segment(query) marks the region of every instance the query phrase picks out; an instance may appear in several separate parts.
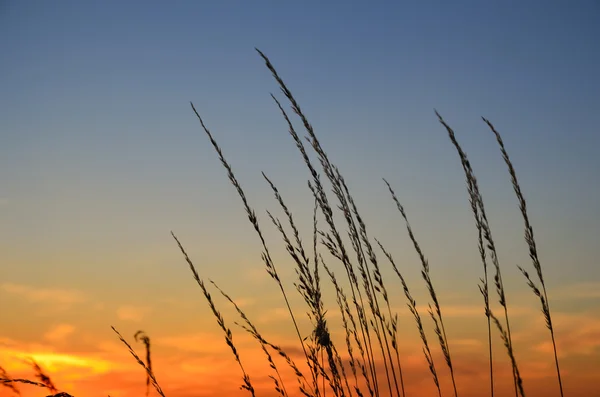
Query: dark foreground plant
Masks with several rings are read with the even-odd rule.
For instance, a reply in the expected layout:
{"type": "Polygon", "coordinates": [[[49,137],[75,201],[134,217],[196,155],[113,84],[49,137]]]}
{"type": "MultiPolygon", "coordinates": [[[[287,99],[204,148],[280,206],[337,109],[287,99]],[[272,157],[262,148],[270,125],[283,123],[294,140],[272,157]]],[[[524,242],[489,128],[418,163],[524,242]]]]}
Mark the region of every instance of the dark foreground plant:
{"type": "MultiPolygon", "coordinates": [[[[300,394],[306,397],[364,397],[407,397],[399,347],[398,313],[393,313],[389,298],[387,281],[383,278],[378,255],[373,247],[378,247],[398,277],[421,340],[423,352],[438,396],[443,396],[439,368],[435,363],[425,324],[407,282],[392,255],[381,242],[371,236],[343,174],[326,153],[306,115],[266,55],[257,50],[306,133],[303,140],[280,100],[271,95],[284,120],[289,133],[309,174],[308,186],[315,202],[310,246],[303,244],[301,231],[290,208],[274,182],[262,173],[284,215],[281,219],[273,212],[267,211],[267,216],[280,235],[293,264],[297,278],[293,285],[306,305],[305,312],[312,323],[310,329],[301,329],[289,299],[289,293],[272,258],[259,220],[223,151],[193,104],[192,109],[216,153],[240,199],[247,217],[261,243],[261,257],[267,272],[281,292],[302,352],[302,362],[297,363],[283,348],[269,341],[229,294],[212,281],[207,285],[178,238],[172,234],[217,322],[242,374],[242,389],[254,396],[261,394],[254,387],[233,339],[233,333],[227,325],[209,290],[211,285],[232,305],[243,322],[235,323],[252,336],[260,346],[272,371],[269,375],[276,393],[282,397],[300,394]],[[339,310],[344,336],[343,342],[334,339],[330,331],[331,315],[323,298],[322,271],[328,276],[326,283],[335,290],[336,305],[332,311],[339,310]],[[287,383],[276,362],[276,357],[280,357],[296,376],[297,392],[287,383]],[[337,262],[346,278],[337,278],[334,268],[337,262]]],[[[439,121],[445,129],[457,153],[466,178],[469,204],[474,216],[478,238],[477,245],[483,268],[479,290],[482,294],[488,334],[488,355],[490,395],[495,396],[494,359],[492,353],[492,326],[497,329],[511,365],[515,395],[525,396],[524,385],[513,344],[505,288],[495,242],[475,173],[452,128],[436,113],[439,121]],[[490,307],[488,259],[494,268],[493,282],[498,300],[504,315],[498,318],[490,307]]],[[[440,300],[434,286],[432,269],[415,236],[405,210],[391,185],[384,180],[391,197],[402,217],[410,240],[418,255],[421,275],[429,294],[428,313],[444,360],[448,368],[454,397],[459,397],[459,387],[440,300]]],[[[526,204],[513,166],[500,135],[490,122],[484,119],[496,138],[508,170],[525,224],[525,239],[538,281],[534,281],[526,270],[519,267],[529,287],[540,300],[544,317],[551,336],[560,393],[564,397],[553,326],[546,288],[526,204]]],[[[160,396],[165,396],[153,372],[150,351],[150,338],[140,330],[134,337],[145,345],[146,363],[141,359],[125,339],[113,328],[116,334],[146,373],[146,395],[151,384],[160,396]]],[[[36,364],[34,368],[39,381],[12,378],[0,367],[0,383],[18,395],[17,383],[28,383],[49,389],[55,397],[68,396],[58,392],[50,380],[36,364]]]]}
{"type": "MultiPolygon", "coordinates": [[[[339,168],[330,160],[302,109],[266,55],[257,50],[298,118],[307,135],[303,141],[284,108],[276,97],[272,96],[286,123],[290,134],[309,172],[310,178],[308,185],[320,213],[325,221],[326,229],[317,229],[315,217],[313,264],[302,244],[299,231],[293,220],[292,213],[273,182],[265,176],[287,218],[294,238],[290,238],[283,223],[269,211],[268,216],[282,236],[286,249],[295,263],[298,281],[295,285],[308,307],[307,312],[313,323],[312,338],[303,337],[261,231],[258,218],[250,206],[244,192],[223,152],[192,103],[192,108],[226,170],[229,178],[241,199],[249,219],[260,239],[263,249],[262,258],[269,274],[276,282],[282,292],[312,377],[312,390],[301,388],[303,395],[322,396],[328,391],[337,396],[363,396],[406,395],[398,345],[397,314],[391,311],[387,290],[373,246],[373,240],[377,243],[399,277],[423,344],[423,351],[439,395],[442,395],[438,374],[422,320],[408,286],[391,255],[380,242],[371,238],[353,197],[339,168]],[[319,268],[324,269],[336,291],[337,303],[346,337],[343,348],[354,380],[351,388],[336,341],[330,338],[319,280],[319,268]],[[318,250],[317,235],[321,246],[345,271],[351,295],[347,296],[331,268],[318,250]],[[345,227],[339,226],[334,217],[335,210],[340,211],[345,227]],[[325,349],[326,359],[320,361],[315,352],[325,349]],[[311,159],[314,154],[320,164],[319,172],[311,159]],[[331,194],[325,185],[320,172],[326,177],[331,194]],[[316,380],[320,377],[328,382],[321,384],[316,380]],[[352,251],[347,249],[348,240],[352,251]],[[354,252],[354,261],[349,252],[354,252]]],[[[513,345],[507,301],[500,263],[483,200],[472,166],[449,125],[436,112],[459,156],[467,181],[467,189],[478,235],[478,248],[484,272],[479,288],[484,300],[484,310],[488,332],[490,395],[494,395],[494,371],[492,351],[492,324],[498,329],[512,367],[515,395],[526,396],[513,345]],[[488,281],[488,256],[495,270],[493,278],[498,300],[504,313],[503,322],[491,311],[488,281]]],[[[429,312],[442,354],[449,369],[454,396],[459,396],[453,362],[440,302],[433,285],[430,266],[421,249],[408,222],[406,212],[391,187],[386,181],[388,189],[406,223],[407,230],[421,262],[421,273],[430,295],[429,312]]],[[[553,328],[545,285],[525,204],[515,173],[499,133],[484,119],[495,135],[507,165],[525,222],[525,237],[542,289],[538,288],[526,271],[520,268],[532,290],[542,303],[542,310],[551,334],[561,395],[562,387],[553,328]]],[[[247,321],[247,317],[238,309],[239,314],[247,321]]],[[[233,304],[233,299],[221,291],[233,304]]],[[[277,390],[285,396],[287,391],[277,390]]]]}
{"type": "Polygon", "coordinates": [[[63,391],[59,391],[50,377],[32,357],[26,361],[32,368],[34,372],[36,380],[17,378],[12,378],[4,368],[0,367],[0,385],[11,390],[15,394],[20,396],[22,394],[17,384],[25,384],[47,389],[51,394],[46,397],[74,397],[63,391]]]}

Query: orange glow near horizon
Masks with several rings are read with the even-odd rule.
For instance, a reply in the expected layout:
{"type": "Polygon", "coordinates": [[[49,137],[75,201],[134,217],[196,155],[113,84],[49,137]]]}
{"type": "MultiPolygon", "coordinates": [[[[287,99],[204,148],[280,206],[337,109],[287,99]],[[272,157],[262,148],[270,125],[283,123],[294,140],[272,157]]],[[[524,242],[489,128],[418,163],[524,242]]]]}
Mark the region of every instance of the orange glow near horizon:
{"type": "MultiPolygon", "coordinates": [[[[145,392],[145,373],[115,336],[112,340],[91,335],[78,335],[77,327],[58,324],[48,331],[44,343],[25,343],[16,339],[0,338],[0,364],[12,378],[34,379],[34,374],[27,360],[34,359],[52,379],[59,390],[68,392],[76,396],[97,397],[109,395],[113,397],[133,397],[145,392]],[[96,344],[83,349],[66,349],[69,340],[92,338],[96,344]]],[[[217,328],[211,327],[209,332],[179,334],[163,331],[151,336],[154,372],[166,395],[170,397],[191,397],[244,396],[246,392],[240,389],[241,373],[217,328]]],[[[590,321],[593,312],[576,315],[556,312],[555,319],[564,386],[567,396],[593,396],[598,384],[595,375],[599,369],[600,321],[590,321]]],[[[513,336],[518,362],[528,395],[556,395],[557,384],[548,335],[541,320],[529,321],[535,307],[514,307],[513,336]]],[[[466,324],[482,314],[465,306],[447,309],[447,324],[460,396],[484,396],[489,390],[486,345],[483,339],[474,338],[458,325],[466,324]]],[[[401,313],[399,333],[407,335],[399,343],[407,395],[435,396],[436,392],[421,351],[420,340],[416,336],[410,316],[401,313]]],[[[249,336],[239,329],[234,328],[234,341],[238,347],[245,367],[259,396],[276,396],[273,385],[268,375],[272,373],[262,352],[249,336]]],[[[514,393],[510,377],[510,366],[499,337],[495,335],[494,343],[496,391],[498,396],[514,393]]],[[[451,389],[448,373],[432,332],[429,336],[443,392],[449,393],[451,389]]],[[[282,360],[274,355],[290,396],[299,396],[297,382],[282,360]]],[[[287,335],[283,346],[298,363],[302,363],[302,357],[293,338],[287,335]]],[[[18,385],[23,397],[48,396],[47,391],[33,386],[18,385]]],[[[335,316],[330,319],[330,326],[340,346],[345,352],[345,343],[335,316]]],[[[140,357],[144,357],[143,346],[124,334],[140,357]]],[[[11,391],[7,388],[1,388],[0,396],[11,396],[11,391]]],[[[385,390],[384,376],[381,371],[381,389],[385,390]]],[[[348,366],[348,379],[354,382],[348,366]]],[[[275,317],[274,323],[286,321],[275,317]]],[[[152,389],[150,395],[158,395],[152,389]]]]}
{"type": "MultiPolygon", "coordinates": [[[[543,2],[473,1],[461,6],[451,1],[335,1],[4,1],[0,0],[0,377],[36,381],[34,360],[60,391],[76,397],[140,397],[146,395],[145,344],[133,336],[142,330],[150,339],[152,371],[166,397],[251,397],[241,386],[248,375],[258,397],[302,397],[296,367],[304,374],[307,391],[314,388],[303,342],[316,334],[315,318],[324,317],[340,368],[345,370],[344,389],[358,387],[366,397],[489,397],[492,379],[496,397],[515,397],[511,361],[495,323],[489,332],[485,309],[491,309],[505,331],[510,329],[515,358],[527,397],[560,397],[555,360],[557,354],[566,397],[600,397],[600,132],[600,1],[543,2]],[[365,373],[352,374],[350,354],[359,357],[361,349],[369,350],[365,373]],[[273,377],[278,378],[259,342],[264,339],[287,392],[278,395],[273,377]],[[398,356],[380,341],[397,325],[398,356]],[[548,299],[557,350],[542,312],[548,299]],[[442,391],[439,396],[428,362],[434,361],[442,391]],[[394,390],[400,365],[406,394],[394,390]],[[360,386],[374,378],[379,395],[360,386]],[[449,350],[457,395],[444,354],[449,350]],[[230,331],[241,365],[231,351],[230,331]],[[393,365],[394,376],[386,376],[385,365],[393,365]],[[488,278],[488,295],[478,287],[488,278]],[[441,316],[444,331],[435,328],[441,316]]],[[[48,389],[17,383],[21,397],[47,397],[48,389]]],[[[17,397],[15,393],[0,380],[0,397],[17,397]]],[[[331,387],[313,397],[335,397],[331,387]]]]}

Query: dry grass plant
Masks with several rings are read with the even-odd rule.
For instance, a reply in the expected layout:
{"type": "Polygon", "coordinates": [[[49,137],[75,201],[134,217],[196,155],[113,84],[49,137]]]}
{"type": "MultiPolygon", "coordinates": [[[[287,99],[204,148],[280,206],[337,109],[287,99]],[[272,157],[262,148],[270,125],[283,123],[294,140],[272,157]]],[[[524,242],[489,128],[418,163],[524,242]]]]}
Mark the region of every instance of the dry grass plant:
{"type": "MultiPolygon", "coordinates": [[[[267,272],[280,290],[303,355],[303,363],[297,364],[283,348],[268,341],[230,295],[211,280],[206,284],[178,238],[172,234],[222,332],[242,375],[241,388],[254,396],[258,394],[243,364],[231,332],[208,289],[211,285],[234,307],[242,322],[235,323],[254,338],[260,346],[272,371],[269,375],[277,395],[287,397],[295,394],[280,372],[274,357],[280,357],[295,375],[297,391],[305,397],[407,396],[403,371],[399,345],[398,314],[393,312],[375,248],[377,246],[398,277],[421,339],[422,349],[438,395],[442,397],[439,368],[435,363],[425,324],[407,282],[390,252],[376,239],[370,236],[365,222],[341,172],[327,155],[307,117],[267,56],[257,50],[307,135],[302,139],[284,107],[275,95],[271,95],[287,126],[288,130],[310,175],[308,186],[314,198],[313,225],[310,247],[305,246],[293,214],[274,182],[262,173],[285,217],[285,222],[267,210],[267,216],[280,235],[294,266],[297,279],[293,285],[307,306],[306,312],[313,326],[308,330],[301,329],[289,302],[288,293],[272,258],[258,218],[223,151],[193,104],[192,109],[216,153],[241,201],[249,221],[257,235],[262,249],[261,257],[267,272]],[[325,282],[333,287],[345,337],[342,344],[332,339],[328,323],[328,313],[323,297],[321,270],[327,275],[325,282]],[[331,262],[337,262],[346,277],[338,279],[331,262]],[[335,222],[334,214],[338,210],[344,225],[335,222]],[[318,168],[310,157],[314,155],[318,159],[318,168]],[[330,255],[325,258],[321,249],[330,255]]],[[[472,167],[453,130],[436,111],[438,119],[456,150],[467,181],[468,200],[474,216],[478,239],[477,244],[483,268],[479,289],[482,295],[488,334],[490,397],[495,394],[492,327],[497,329],[512,366],[515,395],[525,397],[525,389],[513,347],[508,307],[500,263],[483,199],[472,167]],[[500,319],[490,309],[488,260],[494,268],[493,283],[503,315],[500,319]]],[[[508,170],[525,226],[525,238],[537,280],[533,280],[528,271],[519,266],[528,286],[540,301],[544,317],[551,336],[560,395],[564,397],[554,330],[545,283],[526,203],[513,166],[500,134],[487,119],[483,119],[495,137],[508,170]]],[[[404,208],[390,184],[384,179],[392,200],[401,214],[410,240],[419,258],[421,275],[429,294],[428,312],[443,357],[449,372],[454,397],[459,396],[452,357],[441,304],[432,279],[432,270],[413,232],[404,208]]],[[[114,327],[118,337],[146,373],[146,395],[150,394],[150,384],[160,396],[165,397],[152,369],[150,338],[140,330],[133,337],[144,344],[146,355],[145,363],[114,327]]],[[[0,367],[0,383],[15,394],[20,394],[17,384],[29,384],[46,388],[56,397],[67,397],[66,393],[58,391],[50,379],[35,362],[31,361],[37,380],[13,379],[0,367]]]]}

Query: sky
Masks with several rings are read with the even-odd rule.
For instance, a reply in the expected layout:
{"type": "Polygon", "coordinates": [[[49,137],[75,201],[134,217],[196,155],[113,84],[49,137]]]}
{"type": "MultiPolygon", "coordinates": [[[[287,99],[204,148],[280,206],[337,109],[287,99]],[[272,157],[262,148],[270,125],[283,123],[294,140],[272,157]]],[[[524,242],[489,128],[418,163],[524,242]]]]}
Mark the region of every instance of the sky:
{"type": "MultiPolygon", "coordinates": [[[[61,389],[77,396],[131,397],[145,392],[145,374],[110,327],[114,326],[142,356],[144,347],[132,337],[140,329],[151,338],[154,372],[168,397],[243,396],[242,375],[205,300],[170,232],[176,233],[205,281],[212,279],[236,300],[269,341],[283,346],[300,361],[299,344],[279,289],[264,269],[259,240],[227,175],[191,108],[191,100],[225,154],[254,209],[304,335],[312,331],[303,301],[294,289],[295,268],[265,210],[284,217],[261,171],[275,183],[296,219],[305,245],[312,240],[313,198],[307,185],[310,175],[270,94],[291,109],[255,48],[268,56],[304,110],[327,154],[343,173],[372,239],[378,238],[395,257],[425,318],[428,298],[420,273],[420,263],[382,177],[395,188],[431,267],[431,276],[444,311],[461,396],[485,395],[487,388],[487,327],[477,283],[483,272],[477,248],[477,236],[459,157],[433,110],[437,110],[455,131],[477,175],[502,267],[517,358],[528,395],[559,396],[552,350],[538,302],[515,265],[532,271],[516,197],[495,139],[480,117],[488,118],[502,135],[524,191],[548,290],[566,396],[595,397],[600,385],[593,375],[600,370],[600,271],[597,250],[600,231],[600,169],[598,115],[600,111],[600,7],[597,1],[415,2],[122,1],[65,1],[57,2],[0,1],[0,365],[13,377],[33,378],[27,357],[35,359],[61,389]]],[[[393,308],[399,315],[400,348],[405,358],[407,395],[436,396],[399,280],[377,251],[393,308]]],[[[233,335],[258,395],[274,396],[269,369],[258,344],[236,324],[240,320],[232,306],[207,284],[233,335]]],[[[493,333],[498,396],[513,394],[508,357],[497,332],[493,333]]],[[[324,278],[323,291],[333,337],[343,347],[343,331],[332,285],[324,278]]],[[[444,394],[451,395],[448,372],[436,344],[434,349],[444,394]]],[[[338,276],[344,269],[322,246],[318,249],[338,276]]],[[[22,385],[23,397],[47,395],[47,391],[22,385]]],[[[435,343],[434,327],[426,317],[426,332],[435,343]]],[[[297,392],[293,376],[287,382],[291,397],[297,392]]],[[[307,135],[297,118],[292,118],[301,136],[307,135]]],[[[0,396],[11,396],[9,388],[1,388],[0,396]]]]}

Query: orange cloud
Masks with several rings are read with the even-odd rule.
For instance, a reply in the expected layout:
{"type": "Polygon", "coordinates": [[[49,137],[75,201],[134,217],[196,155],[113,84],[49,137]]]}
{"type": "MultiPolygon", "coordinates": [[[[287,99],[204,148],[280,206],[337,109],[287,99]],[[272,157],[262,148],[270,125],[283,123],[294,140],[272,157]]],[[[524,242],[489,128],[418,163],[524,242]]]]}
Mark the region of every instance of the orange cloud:
{"type": "Polygon", "coordinates": [[[256,303],[256,299],[254,298],[245,298],[241,297],[243,298],[237,298],[236,297],[235,302],[238,306],[238,307],[243,308],[252,306],[256,303]]]}
{"type": "Polygon", "coordinates": [[[550,293],[551,297],[551,300],[577,300],[600,299],[600,282],[586,282],[584,283],[572,284],[560,287],[550,293]]]}
{"type": "MultiPolygon", "coordinates": [[[[472,317],[478,317],[485,318],[483,300],[482,303],[474,305],[447,305],[441,304],[442,314],[444,318],[449,317],[463,318],[472,317]]],[[[529,307],[509,306],[509,314],[511,317],[516,316],[524,316],[532,314],[532,309],[529,307]]],[[[422,317],[427,317],[429,308],[427,305],[417,305],[417,309],[422,317]]],[[[397,312],[399,316],[414,316],[403,306],[401,310],[397,310],[397,308],[391,308],[397,312]]],[[[492,308],[495,312],[499,309],[492,308]]]]}
{"type": "MultiPolygon", "coordinates": [[[[553,315],[553,321],[559,357],[563,357],[575,354],[588,355],[596,353],[600,350],[600,320],[595,313],[587,313],[574,315],[562,313],[557,313],[553,315]]],[[[545,341],[535,345],[535,350],[546,353],[553,352],[553,348],[548,335],[545,341]]]]}
{"type": "Polygon", "coordinates": [[[126,305],[118,308],[117,313],[118,318],[122,320],[127,321],[139,322],[143,320],[145,316],[153,310],[149,307],[145,306],[140,306],[126,305]]]}
{"type": "Polygon", "coordinates": [[[85,356],[80,354],[57,353],[53,347],[38,344],[32,345],[24,345],[15,341],[3,339],[3,343],[0,346],[0,355],[4,360],[3,365],[7,366],[10,371],[22,371],[27,370],[30,366],[25,362],[29,359],[33,359],[44,368],[52,372],[65,372],[74,373],[84,371],[94,373],[101,373],[106,372],[115,366],[114,364],[107,360],[85,356]]]}
{"type": "MultiPolygon", "coordinates": [[[[194,333],[192,334],[177,335],[171,336],[157,337],[153,338],[153,343],[157,346],[171,347],[184,352],[188,352],[212,354],[227,353],[228,349],[223,336],[217,333],[194,333]]],[[[234,334],[234,341],[236,345],[244,339],[238,336],[243,334],[234,334]]]]}
{"type": "Polygon", "coordinates": [[[28,301],[35,303],[41,302],[68,307],[74,304],[85,302],[86,298],[81,292],[74,290],[51,288],[36,287],[19,284],[9,283],[4,283],[0,285],[0,290],[6,293],[18,296],[28,301]]]}
{"type": "Polygon", "coordinates": [[[54,326],[48,331],[44,334],[43,338],[50,342],[60,342],[64,341],[67,337],[73,333],[75,329],[75,327],[69,324],[59,324],[54,326]]]}
{"type": "Polygon", "coordinates": [[[282,307],[280,308],[275,308],[264,312],[259,315],[256,321],[257,324],[266,324],[274,322],[279,322],[285,320],[290,320],[290,315],[288,309],[282,307]]]}

